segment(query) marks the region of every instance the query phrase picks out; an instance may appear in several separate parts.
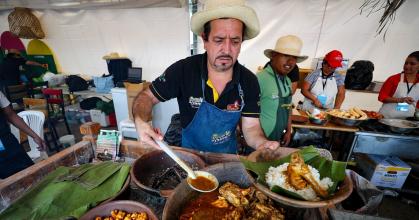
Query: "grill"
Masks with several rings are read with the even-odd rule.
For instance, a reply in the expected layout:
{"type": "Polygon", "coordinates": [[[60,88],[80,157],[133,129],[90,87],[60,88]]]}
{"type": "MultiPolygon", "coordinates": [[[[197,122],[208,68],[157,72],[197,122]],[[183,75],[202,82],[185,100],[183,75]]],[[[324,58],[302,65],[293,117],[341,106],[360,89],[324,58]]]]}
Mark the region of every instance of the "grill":
{"type": "Polygon", "coordinates": [[[352,153],[365,153],[369,154],[390,155],[397,156],[402,158],[411,159],[419,159],[419,129],[416,129],[409,133],[403,134],[396,133],[389,130],[386,126],[376,121],[361,124],[359,132],[355,132],[354,138],[349,152],[346,156],[346,160],[348,161],[352,159],[352,153]]]}

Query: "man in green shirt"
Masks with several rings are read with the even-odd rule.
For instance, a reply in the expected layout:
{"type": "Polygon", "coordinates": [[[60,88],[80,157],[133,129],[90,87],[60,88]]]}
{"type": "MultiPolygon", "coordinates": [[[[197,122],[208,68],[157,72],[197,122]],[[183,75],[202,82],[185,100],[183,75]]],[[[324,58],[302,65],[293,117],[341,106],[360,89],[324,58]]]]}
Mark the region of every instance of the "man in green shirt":
{"type": "Polygon", "coordinates": [[[294,68],[296,64],[303,61],[309,57],[301,55],[302,41],[297,37],[293,35],[288,35],[279,38],[274,49],[265,49],[264,54],[271,60],[262,71],[257,74],[261,92],[260,103],[261,101],[261,108],[260,121],[264,132],[269,140],[281,141],[281,146],[286,146],[290,143],[291,137],[291,131],[290,106],[292,99],[292,92],[291,81],[287,75],[294,68]]]}

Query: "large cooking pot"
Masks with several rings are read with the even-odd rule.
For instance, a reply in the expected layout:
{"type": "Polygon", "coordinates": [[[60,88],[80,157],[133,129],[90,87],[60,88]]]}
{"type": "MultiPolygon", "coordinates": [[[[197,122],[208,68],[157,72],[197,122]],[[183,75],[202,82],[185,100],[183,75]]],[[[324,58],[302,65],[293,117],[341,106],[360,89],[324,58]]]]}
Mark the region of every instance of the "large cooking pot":
{"type": "MultiPolygon", "coordinates": [[[[221,185],[228,181],[230,181],[238,185],[243,188],[251,186],[252,184],[244,167],[240,162],[230,162],[228,163],[221,163],[206,167],[204,170],[216,176],[220,184],[221,185]]],[[[175,189],[172,194],[167,200],[164,208],[163,213],[162,219],[164,220],[179,219],[179,215],[180,215],[184,206],[193,199],[198,197],[201,193],[194,190],[190,188],[186,180],[183,180],[175,189]]]]}
{"type": "MultiPolygon", "coordinates": [[[[176,166],[177,164],[174,160],[169,157],[164,151],[156,150],[143,155],[134,162],[131,168],[130,174],[133,181],[136,185],[148,192],[154,195],[166,197],[170,196],[170,195],[175,187],[158,189],[152,187],[153,182],[159,174],[161,174],[165,171],[176,166]]],[[[205,167],[205,162],[198,156],[189,152],[184,151],[180,150],[174,150],[177,155],[191,167],[195,170],[201,169],[205,167]]]]}

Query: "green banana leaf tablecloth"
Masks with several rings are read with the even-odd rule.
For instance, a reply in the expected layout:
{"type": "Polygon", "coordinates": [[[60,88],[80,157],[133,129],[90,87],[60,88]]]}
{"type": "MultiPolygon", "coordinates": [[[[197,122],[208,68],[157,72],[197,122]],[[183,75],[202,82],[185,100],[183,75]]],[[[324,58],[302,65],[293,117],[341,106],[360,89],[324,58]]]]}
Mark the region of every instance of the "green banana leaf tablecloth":
{"type": "Polygon", "coordinates": [[[103,201],[116,195],[122,188],[129,173],[130,165],[123,163],[117,163],[108,161],[97,164],[85,164],[78,167],[59,167],[47,176],[37,185],[16,201],[0,214],[0,219],[5,220],[9,219],[32,220],[38,219],[47,220],[57,220],[72,216],[78,218],[83,215],[86,211],[103,201]]]}

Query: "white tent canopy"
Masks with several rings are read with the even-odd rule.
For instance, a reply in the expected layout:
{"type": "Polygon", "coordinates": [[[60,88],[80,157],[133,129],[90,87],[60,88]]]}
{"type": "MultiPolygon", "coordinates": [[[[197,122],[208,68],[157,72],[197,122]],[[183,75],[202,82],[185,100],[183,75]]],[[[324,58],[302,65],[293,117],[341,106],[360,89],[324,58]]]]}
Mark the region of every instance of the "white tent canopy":
{"type": "MultiPolygon", "coordinates": [[[[419,1],[410,0],[400,7],[384,41],[382,35],[377,36],[376,31],[382,11],[370,15],[360,14],[360,7],[365,0],[247,0],[248,4],[254,8],[259,17],[262,32],[255,38],[244,42],[239,61],[251,70],[256,71],[258,66],[263,66],[268,60],[263,54],[264,49],[273,48],[278,37],[289,34],[297,35],[304,41],[303,54],[308,55],[309,59],[299,64],[300,68],[312,68],[312,58],[321,57],[330,50],[336,49],[341,50],[351,63],[357,60],[370,60],[375,64],[374,80],[383,81],[389,76],[401,71],[406,57],[410,53],[419,49],[419,15],[419,1]]],[[[130,58],[135,66],[143,68],[143,79],[150,81],[159,76],[171,63],[190,55],[190,32],[188,7],[165,7],[117,9],[75,9],[67,10],[35,9],[34,13],[39,19],[46,35],[45,41],[55,53],[62,71],[67,74],[101,75],[108,72],[106,63],[101,57],[111,52],[117,52],[130,58]]],[[[11,10],[1,10],[0,15],[0,31],[9,30],[7,17],[11,10]]],[[[180,1],[165,1],[154,2],[182,2],[180,1]]],[[[199,43],[199,51],[204,51],[199,43]]],[[[149,2],[154,0],[142,1],[149,2]]]]}
{"type": "MultiPolygon", "coordinates": [[[[362,59],[371,60],[375,65],[374,80],[383,81],[390,75],[402,70],[404,60],[409,53],[419,49],[418,33],[419,18],[416,14],[419,9],[419,1],[408,1],[398,10],[396,19],[391,25],[384,42],[382,35],[377,36],[376,31],[381,12],[371,14],[368,18],[365,14],[359,15],[361,6],[365,0],[346,1],[342,0],[248,0],[248,4],[255,9],[259,17],[261,25],[261,32],[258,37],[244,43],[239,61],[254,71],[268,60],[263,55],[264,49],[273,47],[277,38],[283,35],[292,34],[299,36],[304,42],[303,53],[311,57],[299,66],[305,68],[312,68],[312,58],[320,57],[332,49],[341,50],[346,58],[351,62],[362,59]]],[[[186,7],[179,8],[171,7],[157,7],[153,8],[72,10],[34,10],[40,21],[46,34],[45,40],[56,54],[62,71],[69,74],[75,74],[100,75],[107,72],[106,63],[100,58],[105,54],[115,51],[126,55],[132,60],[134,65],[143,67],[145,80],[152,80],[163,72],[165,68],[173,62],[190,55],[189,20],[189,13],[186,7]]],[[[2,10],[0,14],[0,31],[8,30],[7,16],[12,10],[2,10]]]]}

